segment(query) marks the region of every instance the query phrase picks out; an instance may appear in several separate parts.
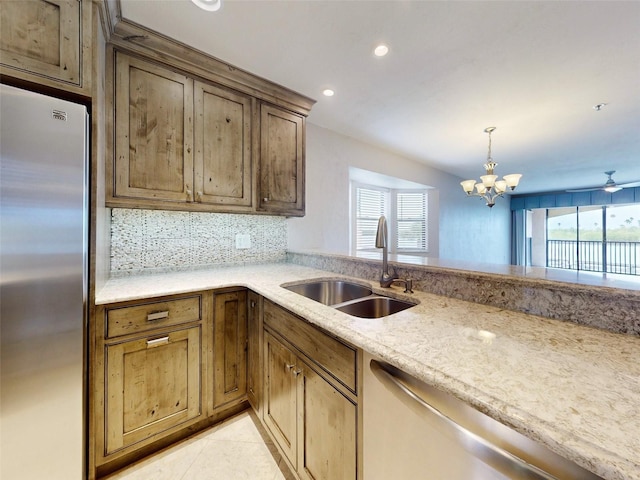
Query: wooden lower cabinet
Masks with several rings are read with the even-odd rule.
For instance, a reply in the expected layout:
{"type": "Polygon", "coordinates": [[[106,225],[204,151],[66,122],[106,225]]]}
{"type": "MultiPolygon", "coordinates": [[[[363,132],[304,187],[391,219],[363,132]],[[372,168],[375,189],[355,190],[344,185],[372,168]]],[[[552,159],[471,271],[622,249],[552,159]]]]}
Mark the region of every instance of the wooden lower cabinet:
{"type": "Polygon", "coordinates": [[[247,290],[241,288],[204,291],[97,306],[92,349],[95,353],[91,374],[92,383],[91,442],[92,457],[89,479],[102,477],[242,410],[247,408],[247,290]]]}
{"type": "Polygon", "coordinates": [[[215,411],[230,404],[246,400],[247,386],[247,290],[224,293],[214,293],[213,350],[213,357],[210,363],[213,367],[213,392],[211,410],[215,411]]]}
{"type": "Polygon", "coordinates": [[[358,410],[357,403],[346,395],[335,385],[313,368],[290,348],[269,332],[265,332],[264,349],[265,377],[263,422],[300,479],[311,480],[353,480],[357,479],[358,410]]]}
{"type": "Polygon", "coordinates": [[[297,470],[297,381],[294,368],[297,360],[295,355],[285,346],[270,334],[265,332],[265,344],[264,348],[265,362],[265,380],[263,420],[269,431],[293,467],[297,470]]]}
{"type": "Polygon", "coordinates": [[[106,368],[107,372],[105,388],[107,408],[105,417],[106,435],[106,455],[110,454],[170,429],[195,420],[202,416],[201,361],[201,326],[195,326],[185,329],[155,333],[151,335],[105,346],[106,368]]]}
{"type": "Polygon", "coordinates": [[[302,479],[355,479],[357,468],[356,462],[357,428],[357,406],[330,383],[303,362],[300,368],[298,391],[298,434],[300,447],[298,454],[298,473],[302,479]]]}
{"type": "Polygon", "coordinates": [[[250,403],[256,412],[260,413],[262,401],[263,357],[262,353],[263,345],[262,297],[254,292],[249,291],[248,294],[248,332],[247,371],[247,395],[250,403]]]}
{"type": "Polygon", "coordinates": [[[244,409],[249,400],[295,476],[301,480],[361,480],[361,438],[359,393],[361,352],[255,293],[242,288],[227,288],[220,290],[195,292],[98,306],[96,310],[93,369],[92,450],[95,454],[89,479],[106,475],[244,409]]]}

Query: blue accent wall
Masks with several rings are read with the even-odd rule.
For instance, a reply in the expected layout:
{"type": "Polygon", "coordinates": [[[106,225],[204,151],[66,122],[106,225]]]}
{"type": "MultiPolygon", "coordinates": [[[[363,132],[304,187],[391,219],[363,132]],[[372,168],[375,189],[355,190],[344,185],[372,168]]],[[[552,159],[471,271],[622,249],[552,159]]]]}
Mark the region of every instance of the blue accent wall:
{"type": "Polygon", "coordinates": [[[609,193],[602,190],[598,190],[589,192],[559,193],[546,193],[526,195],[511,195],[511,210],[516,210],[542,208],[571,207],[595,205],[625,204],[640,203],[640,187],[621,189],[614,193],[609,193]]]}

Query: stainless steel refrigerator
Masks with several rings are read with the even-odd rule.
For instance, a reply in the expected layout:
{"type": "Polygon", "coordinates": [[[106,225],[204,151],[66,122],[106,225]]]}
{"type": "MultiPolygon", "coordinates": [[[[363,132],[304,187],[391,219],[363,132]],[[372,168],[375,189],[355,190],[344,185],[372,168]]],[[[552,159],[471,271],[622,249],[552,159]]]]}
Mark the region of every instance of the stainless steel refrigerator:
{"type": "Polygon", "coordinates": [[[87,182],[88,115],[84,106],[0,84],[0,337],[0,479],[5,480],[74,480],[86,477],[85,418],[86,358],[88,207],[87,182]]]}

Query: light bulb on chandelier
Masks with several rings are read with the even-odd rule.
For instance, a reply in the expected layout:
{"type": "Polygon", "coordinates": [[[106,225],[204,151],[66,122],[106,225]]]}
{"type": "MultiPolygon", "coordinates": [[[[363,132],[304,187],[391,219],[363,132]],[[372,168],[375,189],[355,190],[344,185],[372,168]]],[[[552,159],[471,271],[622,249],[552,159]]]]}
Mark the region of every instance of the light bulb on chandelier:
{"type": "Polygon", "coordinates": [[[466,180],[461,182],[462,187],[467,196],[477,196],[484,199],[490,208],[494,206],[496,197],[502,197],[505,192],[509,189],[513,191],[517,186],[522,175],[520,174],[513,174],[505,175],[502,180],[498,180],[498,176],[494,174],[494,169],[498,164],[494,162],[491,156],[491,133],[496,130],[496,127],[488,127],[484,130],[489,136],[489,141],[487,161],[484,165],[487,174],[480,177],[481,182],[476,182],[476,180],[466,180]]]}

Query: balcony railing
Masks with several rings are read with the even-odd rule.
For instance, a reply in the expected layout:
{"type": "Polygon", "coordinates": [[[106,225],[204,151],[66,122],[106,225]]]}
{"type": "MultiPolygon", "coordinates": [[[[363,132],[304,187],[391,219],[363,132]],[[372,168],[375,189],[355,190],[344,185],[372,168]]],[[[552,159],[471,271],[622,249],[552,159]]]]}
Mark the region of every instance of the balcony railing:
{"type": "Polygon", "coordinates": [[[547,266],[546,267],[633,275],[640,275],[640,242],[594,241],[547,240],[547,266]]]}

